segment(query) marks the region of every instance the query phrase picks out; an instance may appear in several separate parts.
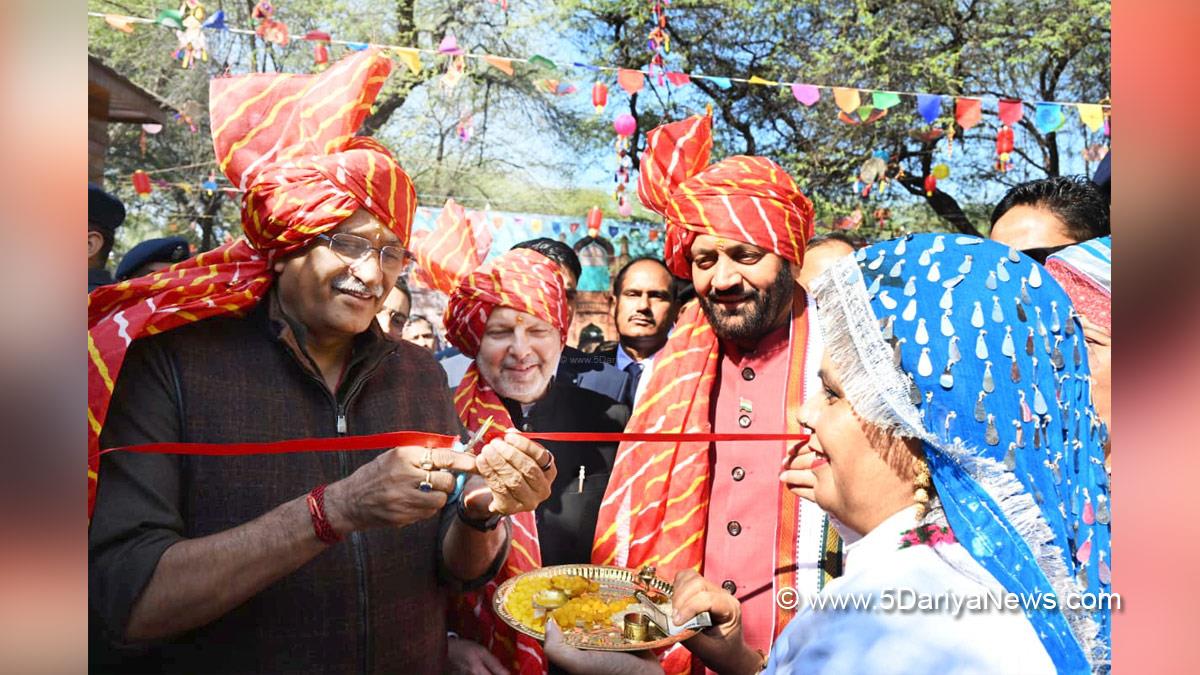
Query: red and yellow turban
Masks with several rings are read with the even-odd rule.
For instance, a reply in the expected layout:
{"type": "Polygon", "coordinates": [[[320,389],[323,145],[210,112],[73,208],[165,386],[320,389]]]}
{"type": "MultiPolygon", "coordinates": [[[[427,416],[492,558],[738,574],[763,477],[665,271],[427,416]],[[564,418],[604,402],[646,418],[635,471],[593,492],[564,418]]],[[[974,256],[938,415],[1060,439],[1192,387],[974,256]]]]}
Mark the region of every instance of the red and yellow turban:
{"type": "Polygon", "coordinates": [[[647,134],[647,148],[641,159],[638,192],[643,205],[665,217],[667,227],[663,256],[672,273],[683,278],[692,278],[688,253],[696,235],[708,234],[749,243],[770,251],[798,264],[802,263],[806,242],[814,232],[813,207],[783,168],[765,157],[733,156],[709,166],[712,143],[711,116],[695,115],[684,120],[660,126],[647,134]]]}
{"type": "MultiPolygon", "coordinates": [[[[559,332],[562,344],[566,342],[568,323],[565,279],[558,265],[539,253],[525,248],[506,252],[462,278],[450,298],[444,317],[448,340],[468,356],[476,357],[488,318],[495,307],[506,307],[532,315],[553,325],[559,332]]],[[[535,516],[531,511],[513,515],[512,549],[500,573],[483,589],[463,597],[457,610],[458,624],[465,636],[487,646],[510,671],[530,675],[545,673],[546,662],[537,641],[517,633],[496,618],[491,609],[492,598],[498,585],[508,578],[541,567],[540,548],[535,516]]],[[[473,362],[455,392],[455,405],[460,418],[469,431],[474,432],[490,417],[499,433],[512,427],[512,419],[495,391],[481,376],[477,364],[473,362]]]]}
{"type": "Polygon", "coordinates": [[[341,61],[320,75],[259,74],[214,79],[210,86],[210,109],[215,155],[221,169],[234,185],[245,191],[241,210],[244,237],[157,273],[97,289],[88,299],[88,510],[90,519],[94,501],[100,436],[115,383],[128,347],[133,340],[218,315],[243,313],[257,304],[275,279],[271,265],[275,257],[303,249],[316,235],[329,231],[359,208],[368,210],[407,244],[416,203],[412,182],[384,146],[369,138],[355,136],[390,71],[392,63],[376,50],[366,50],[341,61]]]}

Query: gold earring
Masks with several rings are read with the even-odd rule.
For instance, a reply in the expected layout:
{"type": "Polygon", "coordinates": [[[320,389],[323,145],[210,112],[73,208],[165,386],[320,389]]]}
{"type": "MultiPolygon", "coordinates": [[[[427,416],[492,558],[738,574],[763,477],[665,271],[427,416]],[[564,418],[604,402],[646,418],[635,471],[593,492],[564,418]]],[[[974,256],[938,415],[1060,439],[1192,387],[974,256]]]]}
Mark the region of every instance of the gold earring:
{"type": "Polygon", "coordinates": [[[913,481],[914,487],[914,500],[918,506],[917,515],[918,519],[924,518],[929,509],[931,478],[927,464],[923,460],[913,481]]]}

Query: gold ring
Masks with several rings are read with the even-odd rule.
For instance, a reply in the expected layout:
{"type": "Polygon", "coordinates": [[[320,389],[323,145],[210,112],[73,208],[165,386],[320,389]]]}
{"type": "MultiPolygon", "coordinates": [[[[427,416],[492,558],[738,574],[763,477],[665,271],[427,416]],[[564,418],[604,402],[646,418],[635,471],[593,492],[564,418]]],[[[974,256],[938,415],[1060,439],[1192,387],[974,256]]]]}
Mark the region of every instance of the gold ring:
{"type": "Polygon", "coordinates": [[[423,492],[428,492],[432,491],[434,487],[431,481],[432,476],[430,471],[426,471],[425,479],[420,482],[418,486],[418,489],[423,492]]]}
{"type": "Polygon", "coordinates": [[[427,448],[419,467],[427,472],[434,470],[433,455],[433,448],[427,448]]]}

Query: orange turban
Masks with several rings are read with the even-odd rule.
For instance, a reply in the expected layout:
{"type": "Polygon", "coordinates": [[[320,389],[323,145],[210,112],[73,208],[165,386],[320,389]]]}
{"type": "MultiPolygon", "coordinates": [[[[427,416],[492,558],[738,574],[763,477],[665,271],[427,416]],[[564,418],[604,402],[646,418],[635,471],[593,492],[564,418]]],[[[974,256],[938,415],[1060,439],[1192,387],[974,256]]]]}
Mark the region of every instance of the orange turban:
{"type": "MultiPolygon", "coordinates": [[[[476,357],[489,315],[497,307],[506,307],[532,315],[551,324],[558,330],[562,344],[566,343],[568,312],[563,275],[558,265],[541,254],[527,249],[515,249],[507,252],[462,278],[450,298],[444,317],[448,340],[468,356],[476,357]]],[[[537,641],[514,631],[496,619],[491,609],[491,601],[498,585],[508,578],[541,567],[540,546],[535,515],[530,511],[511,516],[513,525],[511,551],[500,573],[480,591],[466,594],[459,603],[459,616],[467,618],[463,630],[489,648],[511,672],[524,673],[545,673],[546,663],[537,641]]],[[[496,392],[481,376],[477,364],[473,361],[455,392],[455,406],[460,418],[469,431],[476,432],[488,417],[493,419],[496,436],[513,426],[511,418],[496,392]]]]}
{"type": "Polygon", "coordinates": [[[261,301],[275,278],[270,265],[275,257],[303,249],[316,235],[329,231],[359,208],[367,209],[407,245],[415,207],[415,191],[409,178],[383,146],[369,138],[355,136],[392,67],[378,50],[366,50],[341,61],[320,75],[256,74],[214,79],[210,86],[210,112],[216,158],[222,171],[239,189],[243,189],[242,220],[245,237],[151,275],[99,288],[88,297],[88,510],[90,518],[94,502],[100,436],[115,383],[127,349],[134,339],[214,316],[243,313],[261,301]]]}
{"type": "Polygon", "coordinates": [[[765,157],[733,156],[709,166],[712,143],[711,116],[695,115],[684,120],[660,126],[647,134],[647,148],[641,159],[638,192],[643,205],[666,218],[665,260],[673,274],[685,278],[692,278],[688,254],[696,235],[709,234],[744,242],[763,248],[798,264],[802,263],[806,241],[813,235],[813,206],[782,167],[765,157]]]}

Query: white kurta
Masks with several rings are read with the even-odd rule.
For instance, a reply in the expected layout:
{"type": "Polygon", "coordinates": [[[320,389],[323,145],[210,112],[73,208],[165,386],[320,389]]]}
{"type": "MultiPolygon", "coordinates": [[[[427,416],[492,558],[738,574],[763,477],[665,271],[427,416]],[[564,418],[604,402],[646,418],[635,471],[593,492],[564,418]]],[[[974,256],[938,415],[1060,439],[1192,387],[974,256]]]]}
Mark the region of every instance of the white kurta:
{"type": "Polygon", "coordinates": [[[859,540],[846,546],[845,574],[827,585],[820,594],[828,600],[835,596],[872,602],[869,609],[817,609],[810,605],[797,614],[776,641],[769,659],[768,673],[1054,673],[1052,661],[1022,611],[989,610],[973,611],[964,606],[957,619],[950,599],[953,595],[963,600],[988,594],[999,598],[1003,588],[960,544],[918,545],[900,549],[901,533],[915,526],[915,506],[896,513],[859,540]],[[918,597],[942,598],[942,609],[883,610],[889,606],[915,605],[918,597]]]}

